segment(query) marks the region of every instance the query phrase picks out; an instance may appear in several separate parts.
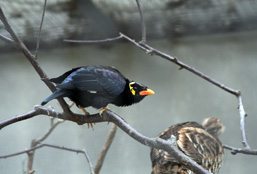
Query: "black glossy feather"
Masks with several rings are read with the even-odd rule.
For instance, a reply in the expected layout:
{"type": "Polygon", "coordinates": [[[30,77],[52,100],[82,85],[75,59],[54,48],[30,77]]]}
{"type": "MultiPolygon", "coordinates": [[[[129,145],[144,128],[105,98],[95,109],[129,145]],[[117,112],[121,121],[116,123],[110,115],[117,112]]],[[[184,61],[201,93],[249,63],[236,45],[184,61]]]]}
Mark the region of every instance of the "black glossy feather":
{"type": "Polygon", "coordinates": [[[106,66],[86,66],[73,69],[56,78],[49,79],[56,84],[57,92],[55,92],[41,103],[42,106],[51,100],[60,97],[68,97],[78,105],[85,107],[91,106],[97,108],[104,107],[111,103],[117,106],[127,106],[140,101],[146,96],[144,95],[139,95],[140,92],[148,89],[147,87],[138,83],[134,82],[133,83],[134,94],[132,94],[129,84],[132,82],[126,78],[116,69],[112,67],[106,66]]]}
{"type": "Polygon", "coordinates": [[[57,88],[66,89],[76,89],[82,91],[95,91],[100,94],[106,93],[106,97],[111,97],[111,98],[115,97],[121,93],[124,90],[126,82],[126,79],[120,72],[113,68],[105,66],[88,66],[86,67],[82,67],[72,72],[64,79],[62,83],[61,83],[56,86],[57,88]]]}

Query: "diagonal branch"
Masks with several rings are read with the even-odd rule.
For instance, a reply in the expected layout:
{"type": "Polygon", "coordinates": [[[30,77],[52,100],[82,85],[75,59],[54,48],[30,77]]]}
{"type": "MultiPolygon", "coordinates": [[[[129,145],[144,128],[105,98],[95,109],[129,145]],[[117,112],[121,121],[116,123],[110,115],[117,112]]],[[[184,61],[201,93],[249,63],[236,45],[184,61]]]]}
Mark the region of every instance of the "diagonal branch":
{"type": "Polygon", "coordinates": [[[35,54],[35,59],[37,59],[37,56],[39,48],[41,36],[41,32],[43,24],[45,14],[46,8],[47,0],[45,0],[44,3],[42,15],[39,29],[38,34],[36,47],[35,54]]]}
{"type": "Polygon", "coordinates": [[[81,149],[75,149],[62,146],[59,146],[45,143],[41,143],[39,144],[47,147],[49,147],[57,149],[69,151],[73,152],[80,153],[84,154],[86,158],[90,168],[91,174],[94,174],[94,171],[92,163],[88,154],[86,150],[85,149],[79,150],[81,149]]]}
{"type": "MultiPolygon", "coordinates": [[[[46,74],[43,70],[39,65],[35,57],[28,49],[24,44],[18,37],[9,24],[7,20],[1,7],[0,8],[0,19],[3,23],[5,27],[5,29],[9,32],[12,37],[13,41],[14,40],[13,44],[20,50],[22,51],[24,55],[31,64],[40,77],[52,92],[53,92],[57,89],[55,87],[52,83],[47,80],[48,78],[46,74]]],[[[66,103],[63,99],[58,99],[59,102],[64,112],[71,112],[66,103]]]]}
{"type": "MultiPolygon", "coordinates": [[[[33,139],[31,143],[31,147],[29,148],[33,149],[34,148],[48,137],[51,133],[57,126],[58,125],[64,121],[62,120],[58,120],[58,121],[54,123],[54,118],[51,118],[51,125],[49,129],[47,131],[41,138],[37,139],[33,139]]],[[[32,173],[33,170],[32,169],[33,164],[34,160],[35,150],[32,150],[27,153],[28,155],[27,171],[25,172],[28,174],[32,173]]]]}
{"type": "Polygon", "coordinates": [[[242,137],[242,142],[244,147],[246,148],[250,148],[249,144],[248,143],[246,135],[245,122],[245,118],[247,115],[245,112],[244,107],[242,101],[241,92],[238,97],[238,106],[240,117],[240,126],[242,137]]]}
{"type": "Polygon", "coordinates": [[[13,44],[13,40],[1,34],[0,35],[0,39],[2,39],[2,40],[7,42],[13,44]]]}
{"type": "Polygon", "coordinates": [[[111,145],[116,133],[117,128],[118,127],[114,124],[111,129],[108,136],[106,141],[104,145],[100,154],[99,154],[97,162],[95,166],[95,174],[99,174],[100,171],[103,164],[104,160],[109,148],[111,145]]]}
{"type": "Polygon", "coordinates": [[[141,7],[139,0],[136,0],[136,1],[140,15],[141,25],[142,34],[142,38],[141,42],[144,43],[146,42],[146,29],[144,19],[144,17],[141,7]]]}
{"type": "MultiPolygon", "coordinates": [[[[88,116],[71,113],[61,113],[57,112],[52,109],[46,109],[39,107],[35,107],[33,111],[29,112],[28,117],[26,117],[26,114],[22,115],[21,115],[23,119],[27,119],[32,117],[40,114],[63,119],[67,119],[71,121],[75,122],[80,125],[85,123],[108,122],[112,122],[115,124],[130,136],[142,144],[147,146],[159,149],[163,149],[173,155],[175,159],[176,159],[180,162],[188,167],[188,168],[196,173],[202,174],[206,174],[209,172],[208,171],[201,167],[201,166],[191,159],[184,154],[178,149],[170,144],[169,142],[162,139],[156,139],[145,136],[137,131],[133,128],[123,119],[119,116],[113,112],[109,110],[105,110],[102,114],[101,116],[98,114],[90,115],[86,115],[88,116]],[[30,113],[32,112],[33,114],[30,113]]],[[[18,118],[20,117],[18,116],[12,118],[16,121],[11,121],[10,119],[6,122],[7,121],[0,122],[0,128],[3,128],[5,126],[10,125],[7,123],[12,123],[23,120],[18,118]]]]}

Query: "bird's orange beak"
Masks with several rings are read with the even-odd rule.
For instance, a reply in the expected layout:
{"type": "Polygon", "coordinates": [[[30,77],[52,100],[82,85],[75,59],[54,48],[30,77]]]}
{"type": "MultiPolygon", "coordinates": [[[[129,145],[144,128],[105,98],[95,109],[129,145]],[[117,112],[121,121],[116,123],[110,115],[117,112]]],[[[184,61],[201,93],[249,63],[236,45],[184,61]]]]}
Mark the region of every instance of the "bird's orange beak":
{"type": "Polygon", "coordinates": [[[138,93],[142,96],[147,95],[152,95],[156,93],[152,90],[150,89],[146,89],[148,90],[145,90],[138,93]]]}

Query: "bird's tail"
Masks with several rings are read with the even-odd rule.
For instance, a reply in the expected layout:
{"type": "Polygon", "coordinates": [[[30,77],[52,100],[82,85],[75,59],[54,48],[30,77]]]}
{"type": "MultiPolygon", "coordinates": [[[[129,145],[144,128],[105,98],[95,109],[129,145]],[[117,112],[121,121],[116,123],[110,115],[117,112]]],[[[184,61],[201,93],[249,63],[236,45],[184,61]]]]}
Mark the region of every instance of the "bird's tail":
{"type": "Polygon", "coordinates": [[[44,100],[41,104],[42,106],[49,102],[50,101],[57,98],[62,97],[68,97],[69,96],[66,90],[61,89],[57,89],[57,90],[44,100]]]}

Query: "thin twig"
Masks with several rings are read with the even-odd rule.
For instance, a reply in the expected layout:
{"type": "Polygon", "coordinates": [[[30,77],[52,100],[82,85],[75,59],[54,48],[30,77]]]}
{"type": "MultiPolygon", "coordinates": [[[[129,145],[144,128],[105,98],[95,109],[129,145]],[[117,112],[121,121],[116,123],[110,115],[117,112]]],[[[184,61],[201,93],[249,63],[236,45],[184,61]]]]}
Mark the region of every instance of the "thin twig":
{"type": "Polygon", "coordinates": [[[223,145],[224,148],[232,151],[230,152],[234,155],[238,153],[246,154],[251,155],[257,155],[257,149],[248,148],[246,147],[242,148],[238,148],[226,145],[223,145]]]}
{"type": "Polygon", "coordinates": [[[44,147],[49,147],[57,149],[69,151],[77,153],[81,153],[84,154],[90,167],[91,174],[94,174],[94,171],[92,163],[88,155],[86,150],[84,148],[83,150],[70,148],[62,146],[60,146],[44,143],[38,143],[40,144],[27,150],[22,151],[14,153],[7,155],[0,156],[0,159],[12,157],[27,153],[32,152],[30,151],[35,151],[37,149],[44,147]]]}
{"type": "Polygon", "coordinates": [[[111,145],[116,133],[117,128],[118,127],[114,124],[111,129],[108,136],[106,141],[102,149],[100,154],[99,154],[97,162],[95,166],[95,174],[99,174],[100,171],[103,164],[104,160],[109,148],[111,145]]]}
{"type": "MultiPolygon", "coordinates": [[[[28,49],[24,44],[18,37],[9,24],[7,20],[1,7],[0,8],[0,19],[3,23],[6,29],[12,37],[14,41],[14,45],[20,50],[21,50],[27,59],[31,64],[40,77],[48,87],[53,93],[56,89],[54,85],[52,83],[44,79],[48,79],[47,75],[39,65],[35,58],[35,57],[28,49]]],[[[58,100],[64,112],[71,112],[66,103],[62,98],[59,98],[58,100]]]]}
{"type": "Polygon", "coordinates": [[[45,0],[44,3],[42,15],[41,19],[40,26],[38,33],[37,41],[35,53],[35,59],[37,59],[37,56],[39,48],[41,36],[41,32],[43,24],[45,14],[46,8],[47,0],[45,0]]]}
{"type": "Polygon", "coordinates": [[[240,117],[240,126],[242,137],[242,142],[244,147],[246,148],[250,148],[250,147],[247,140],[245,125],[245,118],[247,114],[246,114],[243,106],[241,92],[240,95],[238,97],[238,106],[240,117]]]}
{"type": "Polygon", "coordinates": [[[86,150],[86,149],[81,150],[83,151],[89,165],[91,174],[95,174],[93,165],[89,156],[86,150]]]}
{"type": "Polygon", "coordinates": [[[59,118],[56,122],[54,122],[55,118],[53,118],[55,117],[51,118],[51,125],[49,129],[47,131],[42,137],[37,139],[36,141],[39,143],[45,140],[52,132],[59,124],[64,122],[64,120],[60,120],[59,118]]]}
{"type": "Polygon", "coordinates": [[[40,144],[42,145],[37,146],[33,148],[30,148],[30,149],[18,152],[6,155],[0,156],[0,159],[12,157],[27,153],[31,151],[33,151],[40,148],[44,146],[45,145],[40,144]]]}
{"type": "Polygon", "coordinates": [[[121,33],[120,34],[121,36],[135,45],[148,53],[150,53],[161,57],[166,59],[167,60],[171,61],[176,64],[180,66],[180,67],[189,71],[206,80],[211,83],[228,92],[236,96],[240,95],[239,94],[239,91],[228,87],[221,83],[213,79],[196,69],[186,64],[179,60],[175,57],[173,57],[154,48],[144,43],[139,43],[127,36],[121,33]]]}
{"type": "Polygon", "coordinates": [[[0,39],[2,39],[2,40],[7,42],[13,44],[13,40],[1,34],[0,35],[0,39]]]}
{"type": "Polygon", "coordinates": [[[93,43],[99,43],[110,42],[118,40],[122,38],[122,36],[116,36],[118,37],[104,39],[100,40],[71,40],[65,39],[64,42],[77,43],[90,43],[88,44],[93,43]]]}
{"type": "MultiPolygon", "coordinates": [[[[64,121],[62,120],[58,120],[58,121],[54,123],[54,118],[51,118],[51,124],[50,128],[47,131],[42,137],[37,139],[33,139],[31,143],[31,147],[30,147],[31,149],[35,147],[47,138],[57,126],[58,125],[64,121]]],[[[28,158],[27,169],[26,173],[29,174],[31,173],[33,164],[34,160],[35,150],[33,150],[26,153],[28,154],[28,158]]]]}
{"type": "Polygon", "coordinates": [[[69,151],[73,152],[80,153],[84,154],[90,167],[91,174],[94,174],[94,171],[92,163],[88,155],[86,150],[84,148],[83,150],[70,148],[67,147],[54,145],[45,143],[41,143],[39,144],[45,146],[58,149],[63,150],[69,151]]]}
{"type": "Polygon", "coordinates": [[[141,7],[139,0],[136,0],[136,1],[140,15],[141,25],[142,34],[142,38],[141,42],[144,43],[146,42],[146,29],[144,19],[144,17],[141,7]]]}

